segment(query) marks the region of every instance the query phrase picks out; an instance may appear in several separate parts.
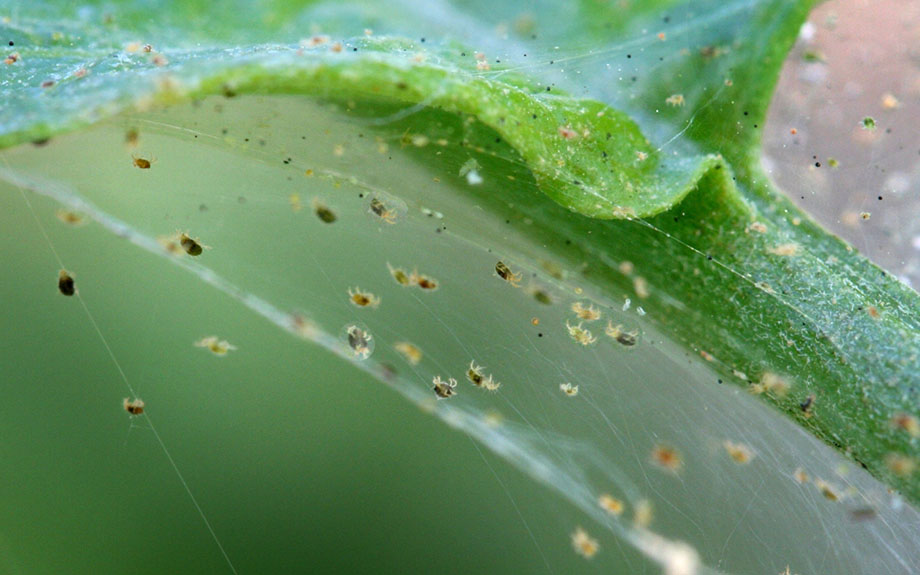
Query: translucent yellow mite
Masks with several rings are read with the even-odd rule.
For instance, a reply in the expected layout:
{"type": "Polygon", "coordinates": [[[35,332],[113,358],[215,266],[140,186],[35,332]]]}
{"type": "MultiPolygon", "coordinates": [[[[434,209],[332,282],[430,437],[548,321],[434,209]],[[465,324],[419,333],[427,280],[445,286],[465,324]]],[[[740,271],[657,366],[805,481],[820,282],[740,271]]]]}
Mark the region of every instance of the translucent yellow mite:
{"type": "Polygon", "coordinates": [[[601,313],[595,306],[590,304],[586,307],[580,302],[574,302],[571,307],[571,309],[576,315],[580,319],[587,321],[595,321],[601,318],[601,313]]]}
{"type": "Polygon", "coordinates": [[[597,341],[596,337],[588,330],[583,328],[582,323],[572,326],[567,320],[566,325],[569,335],[578,343],[584,346],[591,345],[597,341]]]}
{"type": "Polygon", "coordinates": [[[229,351],[238,349],[236,347],[225,340],[221,340],[216,336],[208,336],[194,343],[195,346],[209,349],[214,355],[221,356],[225,356],[229,351]]]}
{"type": "Polygon", "coordinates": [[[602,494],[599,498],[599,503],[600,507],[612,515],[617,516],[621,515],[625,507],[624,503],[622,501],[607,494],[602,494]]]}
{"type": "Polygon", "coordinates": [[[653,449],[650,455],[650,461],[659,467],[669,472],[676,473],[680,471],[683,465],[683,461],[681,456],[675,448],[665,445],[656,445],[653,449]]]}
{"type": "Polygon", "coordinates": [[[571,536],[571,540],[573,547],[578,554],[590,560],[599,550],[599,544],[597,540],[590,537],[586,531],[578,526],[571,536]]]}
{"type": "Polygon", "coordinates": [[[562,383],[559,387],[562,392],[566,395],[572,397],[577,395],[579,391],[579,386],[574,384],[574,386],[570,383],[562,383]]]}
{"type": "Polygon", "coordinates": [[[723,443],[723,447],[731,458],[738,464],[748,464],[755,456],[755,454],[751,448],[746,445],[726,440],[723,443]]]}
{"type": "Polygon", "coordinates": [[[355,306],[364,307],[377,308],[382,300],[379,297],[369,292],[362,291],[358,286],[354,288],[349,288],[348,293],[350,300],[355,306]]]}

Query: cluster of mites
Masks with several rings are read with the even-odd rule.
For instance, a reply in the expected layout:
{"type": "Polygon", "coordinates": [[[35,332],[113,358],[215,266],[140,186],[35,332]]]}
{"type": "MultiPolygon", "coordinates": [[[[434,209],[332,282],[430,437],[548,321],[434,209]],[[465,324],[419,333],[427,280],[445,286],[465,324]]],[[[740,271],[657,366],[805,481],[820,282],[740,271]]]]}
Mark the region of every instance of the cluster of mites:
{"type": "MultiPolygon", "coordinates": [[[[487,375],[484,374],[484,367],[476,365],[472,360],[466,373],[467,380],[477,387],[491,391],[497,391],[502,384],[495,380],[491,374],[487,375]]],[[[456,379],[450,378],[445,382],[440,376],[436,376],[433,380],[433,391],[438,399],[448,399],[456,394],[455,389],[457,385],[456,379]]]]}

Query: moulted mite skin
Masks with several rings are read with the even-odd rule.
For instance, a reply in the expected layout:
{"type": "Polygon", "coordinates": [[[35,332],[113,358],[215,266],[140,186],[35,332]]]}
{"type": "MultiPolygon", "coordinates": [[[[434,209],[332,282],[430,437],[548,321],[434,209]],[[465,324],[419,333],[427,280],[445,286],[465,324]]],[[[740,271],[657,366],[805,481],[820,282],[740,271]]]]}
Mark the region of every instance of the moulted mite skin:
{"type": "Polygon", "coordinates": [[[662,469],[672,473],[676,473],[680,471],[683,465],[682,457],[675,448],[665,445],[656,445],[653,449],[650,455],[650,461],[662,469]]]}
{"type": "Polygon", "coordinates": [[[137,129],[132,128],[126,131],[125,136],[125,144],[131,147],[136,147],[139,139],[139,133],[137,129]]]}
{"type": "Polygon", "coordinates": [[[590,537],[586,531],[578,526],[571,536],[571,540],[573,547],[578,554],[588,559],[593,558],[599,550],[599,544],[597,540],[590,537]]]}
{"type": "Polygon", "coordinates": [[[349,288],[348,293],[350,301],[357,307],[377,308],[382,300],[379,297],[369,292],[362,291],[358,286],[354,288],[349,288]]]}
{"type": "Polygon", "coordinates": [[[447,382],[443,381],[440,376],[436,376],[433,380],[433,390],[438,399],[448,399],[456,394],[455,389],[457,385],[457,381],[453,378],[448,378],[447,382]]]}
{"type": "Polygon", "coordinates": [[[421,361],[423,357],[423,352],[419,347],[409,342],[399,342],[394,345],[394,349],[401,354],[408,363],[412,365],[418,365],[421,361]]]}
{"type": "Polygon", "coordinates": [[[369,210],[383,221],[391,225],[396,223],[398,214],[396,211],[389,208],[377,197],[372,197],[369,204],[369,210]]]}
{"type": "Polygon", "coordinates": [[[746,445],[727,440],[722,443],[724,448],[733,461],[739,464],[748,464],[755,456],[753,450],[746,445]]]}
{"type": "Polygon", "coordinates": [[[149,169],[155,160],[154,158],[148,159],[143,158],[136,155],[132,155],[133,165],[138,168],[143,169],[149,169]]]}
{"type": "Polygon", "coordinates": [[[336,214],[326,205],[317,199],[314,199],[312,203],[315,215],[323,222],[329,224],[334,223],[337,219],[336,214]]]}
{"type": "Polygon", "coordinates": [[[186,233],[181,233],[179,236],[179,244],[184,252],[191,256],[198,256],[202,254],[204,246],[201,245],[197,240],[192,238],[186,233]]]}
{"type": "Polygon", "coordinates": [[[229,351],[238,349],[236,347],[225,340],[221,340],[216,336],[207,336],[193,343],[196,347],[207,348],[215,355],[222,357],[226,355],[229,351]]]}
{"type": "Polygon", "coordinates": [[[597,341],[596,337],[588,330],[582,327],[582,323],[581,322],[573,326],[567,320],[566,325],[569,335],[578,343],[584,346],[587,346],[593,344],[597,341]]]}
{"type": "Polygon", "coordinates": [[[574,384],[574,386],[570,383],[564,383],[559,385],[560,390],[567,396],[572,397],[578,395],[579,391],[579,386],[574,384]]]}
{"type": "Polygon", "coordinates": [[[495,266],[495,270],[499,277],[506,281],[514,287],[519,287],[519,283],[522,278],[522,274],[520,272],[514,273],[503,261],[498,261],[495,266]]]}
{"type": "Polygon", "coordinates": [[[145,405],[144,401],[136,397],[134,400],[129,400],[129,398],[123,398],[123,409],[133,416],[137,416],[143,414],[145,405]]]}
{"type": "Polygon", "coordinates": [[[621,515],[625,507],[624,503],[620,500],[608,494],[602,494],[598,500],[600,507],[612,515],[617,516],[621,515]]]}
{"type": "Polygon", "coordinates": [[[609,320],[605,330],[605,334],[615,340],[616,342],[625,347],[631,347],[635,346],[638,340],[638,330],[628,331],[630,332],[624,331],[623,326],[619,324],[615,326],[609,320]]]}
{"type": "Polygon", "coordinates": [[[349,325],[345,331],[345,335],[348,346],[356,358],[363,360],[368,358],[371,354],[373,350],[373,336],[366,330],[357,325],[349,325]]]}
{"type": "Polygon", "coordinates": [[[76,294],[75,282],[73,276],[65,270],[59,270],[58,287],[60,293],[66,296],[72,296],[76,294]]]}
{"type": "Polygon", "coordinates": [[[590,304],[586,307],[580,302],[574,302],[571,307],[572,312],[574,312],[578,318],[587,321],[595,321],[601,318],[601,313],[595,306],[590,304]]]}
{"type": "Polygon", "coordinates": [[[395,281],[400,285],[404,286],[408,286],[412,284],[410,277],[403,269],[399,268],[394,268],[391,264],[387,263],[388,270],[395,281]]]}

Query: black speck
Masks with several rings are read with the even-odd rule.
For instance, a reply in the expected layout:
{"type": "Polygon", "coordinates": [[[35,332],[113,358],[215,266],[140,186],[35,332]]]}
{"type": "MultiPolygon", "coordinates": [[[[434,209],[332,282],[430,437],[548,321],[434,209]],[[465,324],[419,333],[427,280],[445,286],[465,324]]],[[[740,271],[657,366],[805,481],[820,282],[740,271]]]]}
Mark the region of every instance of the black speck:
{"type": "Polygon", "coordinates": [[[627,59],[631,59],[631,54],[627,54],[627,59]]]}
{"type": "Polygon", "coordinates": [[[744,116],[748,116],[749,115],[748,111],[744,111],[743,114],[744,116]]]}
{"type": "Polygon", "coordinates": [[[551,91],[551,87],[549,86],[547,86],[546,89],[547,92],[550,92],[551,91]]]}
{"type": "Polygon", "coordinates": [[[707,255],[707,260],[711,260],[710,261],[713,259],[711,255],[707,255]]]}
{"type": "Polygon", "coordinates": [[[539,118],[538,117],[537,114],[532,114],[532,118],[535,119],[539,118]]]}
{"type": "Polygon", "coordinates": [[[419,40],[423,43],[425,43],[426,39],[424,37],[419,40]]]}
{"type": "Polygon", "coordinates": [[[8,42],[9,46],[14,46],[14,41],[10,41],[8,42]]]}
{"type": "Polygon", "coordinates": [[[821,163],[819,162],[815,162],[815,167],[821,168],[819,167],[821,167],[821,163]]]}
{"type": "Polygon", "coordinates": [[[718,381],[718,384],[722,384],[723,382],[723,380],[721,379],[716,380],[718,381]]]}
{"type": "Polygon", "coordinates": [[[878,196],[878,200],[880,201],[883,200],[883,196],[878,196]]]}
{"type": "Polygon", "coordinates": [[[543,333],[541,332],[542,333],[538,333],[538,337],[542,338],[543,337],[543,333]]]}

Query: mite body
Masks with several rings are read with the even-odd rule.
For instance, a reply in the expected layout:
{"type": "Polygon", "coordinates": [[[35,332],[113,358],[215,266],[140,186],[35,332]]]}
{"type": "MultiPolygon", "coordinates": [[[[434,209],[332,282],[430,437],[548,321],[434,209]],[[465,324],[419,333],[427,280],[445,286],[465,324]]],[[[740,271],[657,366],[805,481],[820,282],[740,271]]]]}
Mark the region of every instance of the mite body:
{"type": "Polygon", "coordinates": [[[144,401],[140,399],[136,398],[133,400],[129,400],[129,398],[123,398],[123,407],[125,411],[134,416],[143,414],[145,405],[144,401]]]}
{"type": "Polygon", "coordinates": [[[519,283],[522,279],[522,275],[520,272],[516,273],[511,270],[504,262],[500,261],[495,265],[495,270],[498,275],[514,287],[519,287],[519,283]]]}
{"type": "Polygon", "coordinates": [[[65,270],[60,270],[59,274],[58,287],[60,293],[66,296],[73,296],[76,292],[74,278],[65,270]]]}
{"type": "Polygon", "coordinates": [[[457,385],[457,381],[453,378],[449,378],[447,382],[443,381],[440,376],[436,376],[433,380],[433,390],[438,399],[447,399],[455,395],[457,393],[453,390],[457,385]]]}

